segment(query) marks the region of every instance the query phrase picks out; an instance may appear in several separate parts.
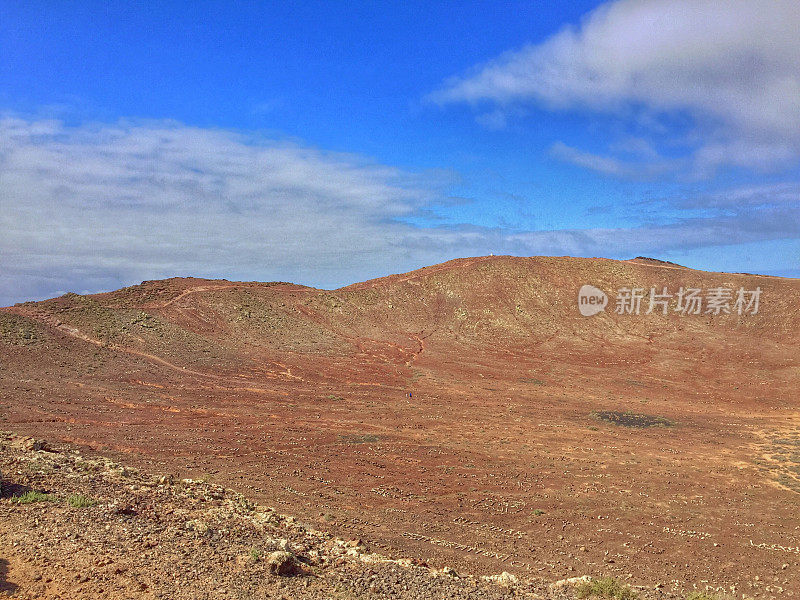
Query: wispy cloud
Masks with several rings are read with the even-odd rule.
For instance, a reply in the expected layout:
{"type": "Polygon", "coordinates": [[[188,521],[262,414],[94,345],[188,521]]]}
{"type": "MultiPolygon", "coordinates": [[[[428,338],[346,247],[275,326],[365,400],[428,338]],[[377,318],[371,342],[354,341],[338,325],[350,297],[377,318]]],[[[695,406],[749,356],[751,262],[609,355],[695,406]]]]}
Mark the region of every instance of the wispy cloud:
{"type": "MultiPolygon", "coordinates": [[[[331,287],[461,256],[496,253],[626,257],[671,249],[799,237],[800,207],[795,195],[799,184],[789,182],[777,190],[756,189],[735,192],[746,198],[783,197],[756,213],[704,210],[683,221],[664,219],[636,227],[599,230],[529,231],[460,225],[447,227],[424,217],[432,207],[454,202],[445,189],[452,180],[447,173],[412,173],[348,154],[330,153],[305,146],[251,138],[244,134],[164,122],[66,125],[58,121],[6,117],[0,123],[0,305],[72,291],[112,289],[146,279],[183,275],[269,280],[278,279],[331,287]],[[412,218],[428,226],[411,225],[412,218]]],[[[700,199],[706,209],[723,200],[700,199]]]]}
{"type": "Polygon", "coordinates": [[[560,141],[553,144],[550,149],[550,155],[564,162],[570,163],[601,174],[626,179],[647,179],[656,177],[674,169],[677,165],[677,161],[668,161],[658,157],[648,156],[645,160],[627,161],[614,157],[586,152],[567,145],[560,141]]]}
{"type": "MultiPolygon", "coordinates": [[[[603,5],[588,15],[578,27],[566,27],[543,42],[512,51],[462,76],[452,78],[430,97],[439,104],[466,102],[480,111],[515,111],[532,103],[549,110],[586,111],[616,116],[647,129],[656,138],[673,129],[663,123],[689,116],[690,132],[683,131],[694,176],[708,177],[722,167],[742,167],[761,171],[780,170],[797,164],[800,153],[800,44],[796,41],[800,25],[800,11],[795,0],[729,0],[723,3],[716,0],[620,0],[603,5]]],[[[605,168],[612,175],[617,169],[605,168]]]]}
{"type": "MultiPolygon", "coordinates": [[[[744,186],[733,189],[700,194],[690,198],[673,198],[666,201],[679,208],[686,209],[698,209],[739,210],[763,208],[800,208],[800,182],[791,181],[758,185],[744,186]]],[[[800,228],[798,228],[798,237],[800,237],[800,228]]]]}

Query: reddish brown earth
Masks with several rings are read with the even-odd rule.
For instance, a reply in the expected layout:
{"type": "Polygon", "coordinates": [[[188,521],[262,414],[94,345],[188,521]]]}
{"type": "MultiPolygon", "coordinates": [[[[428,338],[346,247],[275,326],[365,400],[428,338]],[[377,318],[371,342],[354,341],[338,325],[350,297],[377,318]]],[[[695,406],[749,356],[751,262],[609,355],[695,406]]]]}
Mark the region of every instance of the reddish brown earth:
{"type": "Polygon", "coordinates": [[[148,282],[114,292],[17,305],[0,311],[0,428],[71,444],[148,470],[198,478],[202,475],[341,537],[360,537],[382,554],[417,557],[477,574],[508,572],[552,578],[609,574],[631,583],[679,590],[734,587],[737,596],[790,597],[800,593],[800,280],[701,272],[648,260],[622,262],[598,259],[485,257],[459,260],[326,292],[296,285],[177,279],[148,282]],[[614,292],[622,287],[762,288],[759,314],[683,315],[618,315],[613,313],[614,292]],[[584,283],[609,291],[611,306],[595,317],[582,317],[577,310],[577,292],[584,283]],[[594,412],[627,411],[668,419],[673,426],[635,428],[599,420],[594,412]]]}

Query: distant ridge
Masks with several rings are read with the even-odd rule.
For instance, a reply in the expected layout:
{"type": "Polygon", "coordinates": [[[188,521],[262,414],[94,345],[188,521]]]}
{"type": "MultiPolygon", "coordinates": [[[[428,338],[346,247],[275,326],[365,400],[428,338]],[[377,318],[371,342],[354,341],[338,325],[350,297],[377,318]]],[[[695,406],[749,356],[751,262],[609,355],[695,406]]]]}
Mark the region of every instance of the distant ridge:
{"type": "Polygon", "coordinates": [[[688,267],[669,261],[667,261],[650,257],[638,256],[633,259],[630,259],[628,262],[643,264],[650,264],[654,265],[667,266],[684,269],[689,269],[688,267]]]}

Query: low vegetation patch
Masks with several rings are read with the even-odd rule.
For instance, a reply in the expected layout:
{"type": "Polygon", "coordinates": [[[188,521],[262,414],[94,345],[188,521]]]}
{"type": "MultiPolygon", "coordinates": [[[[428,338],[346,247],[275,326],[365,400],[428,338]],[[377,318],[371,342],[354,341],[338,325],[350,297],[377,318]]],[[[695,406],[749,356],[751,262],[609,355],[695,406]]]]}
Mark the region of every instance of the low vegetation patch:
{"type": "Polygon", "coordinates": [[[596,411],[591,413],[592,417],[601,421],[615,425],[633,428],[671,427],[676,424],[672,421],[662,416],[640,413],[636,413],[629,411],[624,412],[616,411],[596,411]]]}
{"type": "Polygon", "coordinates": [[[4,314],[0,314],[0,340],[11,345],[31,345],[40,341],[41,336],[38,326],[27,319],[16,315],[4,314]]]}
{"type": "Polygon", "coordinates": [[[782,487],[800,493],[800,429],[776,431],[769,433],[765,432],[765,439],[761,446],[761,451],[752,459],[755,463],[782,487]]]}
{"type": "Polygon", "coordinates": [[[98,503],[97,501],[89,497],[82,494],[73,494],[68,497],[67,501],[69,505],[75,508],[85,508],[90,507],[98,503]]]}
{"type": "Polygon", "coordinates": [[[721,594],[704,591],[694,591],[687,596],[686,600],[732,600],[732,596],[725,594],[726,593],[721,594]]]}
{"type": "Polygon", "coordinates": [[[576,590],[576,594],[579,599],[594,597],[604,598],[616,600],[635,600],[637,596],[636,592],[627,585],[623,584],[611,577],[603,577],[580,584],[576,590]]]}
{"type": "Polygon", "coordinates": [[[262,551],[258,548],[254,547],[249,550],[249,556],[252,562],[258,562],[262,557],[262,551]]]}
{"type": "Polygon", "coordinates": [[[27,504],[46,501],[50,501],[54,498],[48,494],[34,490],[30,490],[21,495],[12,497],[12,502],[15,504],[27,504]]]}
{"type": "Polygon", "coordinates": [[[701,592],[695,591],[688,595],[686,600],[721,600],[718,595],[707,592],[701,592]]]}

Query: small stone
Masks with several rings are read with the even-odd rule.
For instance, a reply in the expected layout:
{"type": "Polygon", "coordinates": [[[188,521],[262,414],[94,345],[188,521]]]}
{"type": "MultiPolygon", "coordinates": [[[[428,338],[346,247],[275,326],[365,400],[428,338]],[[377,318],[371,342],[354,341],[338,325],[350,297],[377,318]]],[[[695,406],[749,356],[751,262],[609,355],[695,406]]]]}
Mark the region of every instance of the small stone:
{"type": "Polygon", "coordinates": [[[137,511],[129,504],[123,504],[117,505],[114,509],[114,513],[118,515],[125,516],[133,516],[137,515],[137,511]]]}
{"type": "Polygon", "coordinates": [[[53,451],[47,441],[43,440],[29,439],[24,444],[24,449],[31,451],[53,451]]]}
{"type": "Polygon", "coordinates": [[[579,577],[573,577],[565,579],[559,580],[550,584],[550,589],[555,590],[576,586],[586,583],[591,582],[591,576],[581,576],[579,577]]]}
{"type": "Polygon", "coordinates": [[[502,586],[509,587],[516,585],[519,582],[516,576],[508,572],[503,571],[500,575],[484,576],[481,578],[485,581],[495,583],[502,586]]]}
{"type": "Polygon", "coordinates": [[[200,535],[207,535],[211,529],[209,527],[204,521],[197,519],[186,521],[184,525],[187,530],[192,531],[200,535]]]}
{"type": "Polygon", "coordinates": [[[269,554],[266,558],[266,562],[268,566],[270,573],[283,577],[298,575],[303,573],[296,556],[290,552],[282,551],[276,551],[269,554]]]}
{"type": "Polygon", "coordinates": [[[358,539],[349,540],[346,545],[351,551],[359,554],[367,552],[367,546],[362,540],[358,539]]]}

